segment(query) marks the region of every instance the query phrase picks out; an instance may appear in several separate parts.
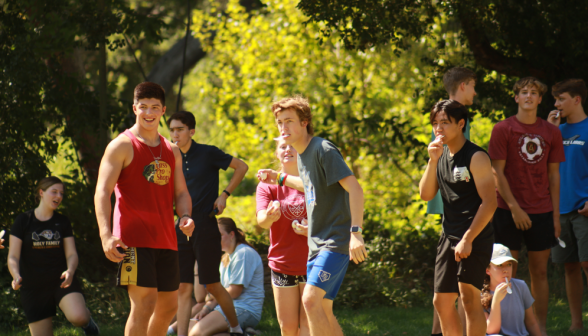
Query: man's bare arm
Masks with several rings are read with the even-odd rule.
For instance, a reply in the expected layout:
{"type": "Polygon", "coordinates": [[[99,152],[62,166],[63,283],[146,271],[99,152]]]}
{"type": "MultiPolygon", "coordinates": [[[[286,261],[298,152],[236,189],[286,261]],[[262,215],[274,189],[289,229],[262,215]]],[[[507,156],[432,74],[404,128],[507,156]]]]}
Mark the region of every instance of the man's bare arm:
{"type": "Polygon", "coordinates": [[[472,242],[486,226],[490,222],[497,207],[497,200],[495,190],[493,173],[490,159],[486,153],[482,152],[478,152],[473,155],[470,165],[470,168],[475,184],[478,193],[482,202],[469,228],[465,233],[455,250],[456,259],[467,258],[471,252],[472,242]]]}
{"type": "MultiPolygon", "coordinates": [[[[231,194],[241,182],[249,168],[247,164],[243,161],[237,158],[233,158],[229,166],[230,168],[234,169],[233,175],[228,185],[225,189],[231,194]]],[[[218,209],[218,214],[221,215],[226,207],[226,201],[228,197],[227,193],[222,192],[216,200],[214,204],[214,208],[218,209]]]]}
{"type": "Polygon", "coordinates": [[[504,173],[504,171],[506,164],[506,160],[492,160],[492,167],[495,180],[495,184],[502,198],[508,206],[513,216],[513,219],[517,228],[523,230],[527,230],[531,228],[532,223],[528,215],[519,205],[512,192],[507,179],[504,173]]]}
{"type": "Polygon", "coordinates": [[[119,137],[110,142],[106,149],[100,165],[98,178],[94,200],[95,202],[95,209],[103,247],[106,257],[113,262],[120,262],[125,256],[116,249],[116,245],[119,244],[125,249],[126,247],[119,237],[112,236],[111,225],[111,215],[112,211],[110,198],[123,168],[131,162],[133,154],[132,145],[129,138],[124,137],[119,137]]]}
{"type": "Polygon", "coordinates": [[[425,171],[419,183],[419,191],[421,199],[425,201],[431,201],[436,195],[439,189],[436,172],[438,160],[437,161],[429,160],[425,171]]]}
{"type": "Polygon", "coordinates": [[[561,230],[559,204],[560,206],[560,178],[559,167],[560,163],[548,163],[549,190],[553,207],[554,231],[556,238],[560,236],[561,230]]]}
{"type": "MultiPolygon", "coordinates": [[[[259,169],[257,175],[259,181],[270,184],[277,184],[277,174],[278,172],[271,169],[259,169]],[[266,174],[267,176],[264,180],[263,178],[263,174],[266,174]]],[[[304,192],[304,188],[301,177],[297,176],[288,175],[284,184],[285,185],[291,188],[293,188],[299,191],[304,192]]]]}
{"type": "MultiPolygon", "coordinates": [[[[344,178],[339,181],[340,185],[349,193],[349,200],[351,216],[351,225],[356,226],[363,227],[364,198],[363,189],[354,175],[351,175],[344,178]]],[[[361,232],[351,233],[349,253],[351,258],[356,264],[363,261],[367,258],[367,252],[361,232]]]]}
{"type": "Polygon", "coordinates": [[[172,148],[175,160],[174,181],[174,189],[176,212],[180,218],[179,226],[182,231],[187,237],[191,237],[194,227],[194,223],[190,218],[192,211],[192,201],[186,184],[184,174],[183,176],[181,153],[179,147],[172,143],[172,148]]]}

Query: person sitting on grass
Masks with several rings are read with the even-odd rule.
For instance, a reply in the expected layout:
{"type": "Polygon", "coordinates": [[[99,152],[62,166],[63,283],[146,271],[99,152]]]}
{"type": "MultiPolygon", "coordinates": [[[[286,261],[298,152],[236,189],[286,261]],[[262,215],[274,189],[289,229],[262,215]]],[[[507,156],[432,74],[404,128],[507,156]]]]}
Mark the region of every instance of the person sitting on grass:
{"type": "MultiPolygon", "coordinates": [[[[220,217],[217,222],[221,236],[221,245],[224,252],[220,266],[221,283],[232,297],[240,327],[245,330],[249,327],[253,328],[260,322],[264,298],[264,289],[263,285],[264,275],[262,260],[258,253],[247,242],[242,230],[237,228],[232,218],[220,217]]],[[[226,316],[215,299],[206,302],[202,309],[190,323],[189,336],[222,335],[228,335],[229,325],[226,316]]]]}
{"type": "Polygon", "coordinates": [[[78,265],[78,257],[70,221],[67,217],[55,211],[63,200],[64,192],[64,183],[58,177],[46,177],[39,182],[35,190],[35,196],[39,203],[38,207],[17,216],[11,229],[9,243],[8,268],[13,278],[12,289],[21,291],[21,300],[32,336],[45,335],[53,335],[52,317],[56,315],[56,304],[60,307],[65,316],[74,326],[82,328],[86,335],[99,335],[98,327],[91,317],[84,298],[81,285],[74,275],[78,265]]]}
{"type": "Polygon", "coordinates": [[[501,244],[494,244],[491,262],[486,271],[486,275],[482,292],[481,298],[487,321],[487,335],[494,335],[523,336],[541,336],[541,332],[532,307],[534,300],[527,285],[523,280],[512,278],[513,263],[518,261],[513,258],[509,249],[505,246],[501,244]]]}

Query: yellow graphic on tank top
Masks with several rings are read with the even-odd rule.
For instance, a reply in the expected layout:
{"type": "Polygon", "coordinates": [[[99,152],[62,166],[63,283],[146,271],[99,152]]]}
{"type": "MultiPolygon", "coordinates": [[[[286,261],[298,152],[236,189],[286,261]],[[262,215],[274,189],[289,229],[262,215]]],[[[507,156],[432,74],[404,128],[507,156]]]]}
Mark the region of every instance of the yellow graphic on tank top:
{"type": "Polygon", "coordinates": [[[148,182],[157,184],[158,185],[166,185],[170,182],[171,174],[171,166],[163,160],[158,160],[152,162],[144,167],[143,175],[148,182]]]}

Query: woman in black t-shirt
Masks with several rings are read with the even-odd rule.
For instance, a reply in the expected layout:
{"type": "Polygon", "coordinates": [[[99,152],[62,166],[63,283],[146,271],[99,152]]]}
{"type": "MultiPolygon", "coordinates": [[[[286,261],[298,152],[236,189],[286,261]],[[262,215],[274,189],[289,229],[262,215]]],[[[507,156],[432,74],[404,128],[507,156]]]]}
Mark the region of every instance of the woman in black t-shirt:
{"type": "Polygon", "coordinates": [[[21,300],[32,336],[52,334],[52,318],[56,313],[56,304],[60,307],[67,319],[75,326],[81,327],[87,335],[98,335],[99,331],[86,306],[81,287],[74,274],[78,264],[78,258],[71,226],[69,219],[55,211],[63,199],[64,185],[58,177],[47,177],[40,181],[35,191],[35,196],[39,203],[38,207],[17,216],[10,233],[10,246],[8,260],[8,268],[13,277],[12,286],[14,290],[21,290],[21,300]]]}

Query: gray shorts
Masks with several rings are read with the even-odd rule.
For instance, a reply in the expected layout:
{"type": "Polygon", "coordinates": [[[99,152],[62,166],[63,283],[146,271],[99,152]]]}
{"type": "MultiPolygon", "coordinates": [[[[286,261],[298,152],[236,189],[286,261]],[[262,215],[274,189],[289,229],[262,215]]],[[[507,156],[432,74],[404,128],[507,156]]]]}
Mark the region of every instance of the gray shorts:
{"type": "MultiPolygon", "coordinates": [[[[236,313],[238,320],[239,324],[243,330],[249,327],[255,328],[260,321],[249,311],[239,307],[235,307],[236,313]]],[[[230,325],[224,313],[220,307],[220,304],[213,310],[220,312],[229,326],[230,328],[230,325]]]]}
{"type": "Polygon", "coordinates": [[[588,261],[588,217],[582,215],[575,211],[571,212],[571,213],[560,215],[561,231],[560,238],[566,243],[566,248],[563,248],[558,245],[552,248],[552,260],[556,263],[562,263],[581,262],[588,261]]]}

